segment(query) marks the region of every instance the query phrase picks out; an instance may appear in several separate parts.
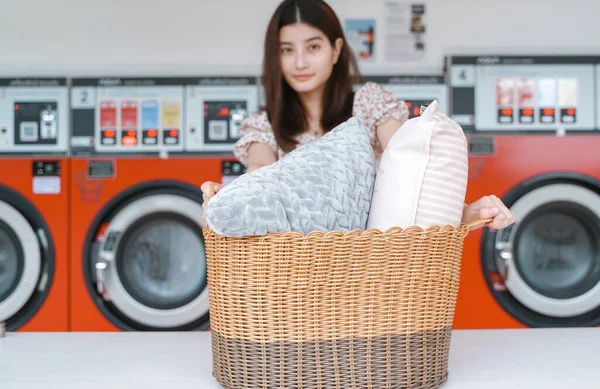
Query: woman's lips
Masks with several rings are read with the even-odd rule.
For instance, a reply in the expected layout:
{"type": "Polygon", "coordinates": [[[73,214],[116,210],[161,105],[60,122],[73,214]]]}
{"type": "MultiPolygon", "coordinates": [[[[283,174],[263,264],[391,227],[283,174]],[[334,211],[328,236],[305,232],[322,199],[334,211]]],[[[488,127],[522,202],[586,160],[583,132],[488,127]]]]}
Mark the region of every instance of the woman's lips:
{"type": "Polygon", "coordinates": [[[294,78],[299,81],[306,81],[313,77],[312,75],[295,75],[294,78]]]}

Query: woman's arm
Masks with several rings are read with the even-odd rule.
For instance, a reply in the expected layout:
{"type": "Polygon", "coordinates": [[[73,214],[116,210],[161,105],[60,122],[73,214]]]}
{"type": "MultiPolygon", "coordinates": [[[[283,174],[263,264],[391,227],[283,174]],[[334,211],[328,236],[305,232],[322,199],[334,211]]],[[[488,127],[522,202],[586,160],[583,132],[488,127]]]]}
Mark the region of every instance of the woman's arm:
{"type": "Polygon", "coordinates": [[[250,145],[248,149],[247,162],[247,167],[246,171],[250,172],[264,166],[267,166],[277,161],[277,157],[274,151],[268,146],[262,143],[255,142],[250,145]]]}
{"type": "Polygon", "coordinates": [[[405,102],[396,98],[391,90],[373,82],[366,82],[355,94],[353,108],[353,116],[362,118],[372,140],[376,140],[381,150],[385,150],[394,134],[409,117],[409,109],[405,102]]]}
{"type": "Polygon", "coordinates": [[[388,118],[384,123],[377,127],[376,133],[378,141],[381,146],[381,149],[384,150],[386,149],[389,142],[393,136],[403,123],[395,118],[388,118]]]}

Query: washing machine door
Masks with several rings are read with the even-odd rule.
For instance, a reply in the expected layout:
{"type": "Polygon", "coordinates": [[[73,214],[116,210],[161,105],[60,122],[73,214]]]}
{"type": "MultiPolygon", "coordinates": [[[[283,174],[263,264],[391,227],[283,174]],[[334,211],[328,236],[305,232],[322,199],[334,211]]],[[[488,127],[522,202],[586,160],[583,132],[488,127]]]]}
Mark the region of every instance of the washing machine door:
{"type": "Polygon", "coordinates": [[[207,315],[209,311],[204,240],[202,234],[203,222],[203,211],[200,203],[179,195],[162,193],[158,193],[138,198],[121,209],[111,219],[105,232],[105,239],[100,248],[96,265],[98,290],[106,300],[110,300],[117,310],[131,321],[150,329],[170,329],[183,327],[207,315]]]}
{"type": "Polygon", "coordinates": [[[594,190],[575,183],[563,182],[543,185],[525,193],[510,205],[516,221],[513,226],[487,237],[491,247],[484,251],[484,270],[499,302],[518,319],[531,326],[564,326],[593,325],[600,322],[600,195],[594,190]]]}
{"type": "Polygon", "coordinates": [[[48,244],[45,224],[41,217],[30,203],[17,193],[2,186],[0,190],[0,322],[6,322],[8,330],[16,330],[28,321],[38,310],[47,295],[53,272],[53,254],[48,244]]]}

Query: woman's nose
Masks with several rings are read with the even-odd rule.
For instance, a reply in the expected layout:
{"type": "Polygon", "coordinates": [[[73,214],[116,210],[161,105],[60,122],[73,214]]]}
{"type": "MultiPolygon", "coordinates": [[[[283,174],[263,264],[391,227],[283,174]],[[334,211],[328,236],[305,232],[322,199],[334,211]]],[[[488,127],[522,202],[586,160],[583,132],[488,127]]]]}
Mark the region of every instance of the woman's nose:
{"type": "Polygon", "coordinates": [[[299,52],[297,56],[296,57],[296,66],[299,70],[300,69],[307,67],[308,62],[307,61],[304,52],[299,52]]]}

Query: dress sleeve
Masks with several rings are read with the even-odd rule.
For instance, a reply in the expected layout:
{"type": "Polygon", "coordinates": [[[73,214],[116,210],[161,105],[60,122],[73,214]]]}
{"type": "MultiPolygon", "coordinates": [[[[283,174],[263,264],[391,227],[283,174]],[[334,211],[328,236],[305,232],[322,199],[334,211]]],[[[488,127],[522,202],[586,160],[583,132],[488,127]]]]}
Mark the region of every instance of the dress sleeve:
{"type": "Polygon", "coordinates": [[[390,118],[394,118],[403,123],[409,118],[409,111],[405,102],[397,100],[394,96],[392,91],[374,82],[367,82],[356,92],[353,107],[353,116],[359,117],[363,119],[368,129],[371,140],[374,146],[377,142],[376,128],[390,118]]]}
{"type": "Polygon", "coordinates": [[[276,153],[277,151],[277,143],[267,116],[265,111],[248,115],[242,122],[240,128],[240,137],[233,147],[233,152],[236,158],[245,166],[247,166],[248,160],[248,149],[252,143],[261,143],[267,145],[276,153]]]}

